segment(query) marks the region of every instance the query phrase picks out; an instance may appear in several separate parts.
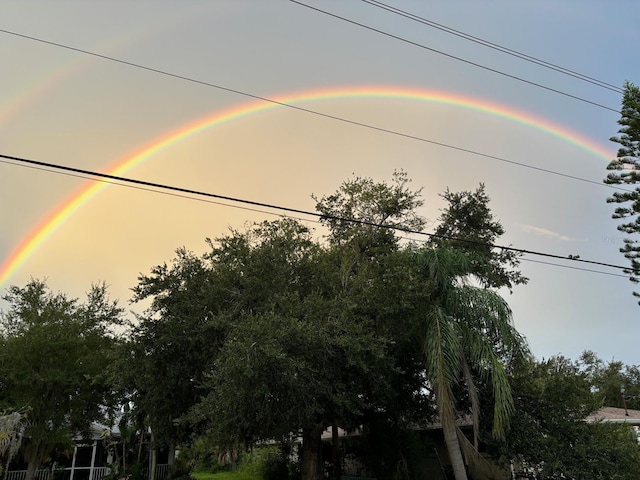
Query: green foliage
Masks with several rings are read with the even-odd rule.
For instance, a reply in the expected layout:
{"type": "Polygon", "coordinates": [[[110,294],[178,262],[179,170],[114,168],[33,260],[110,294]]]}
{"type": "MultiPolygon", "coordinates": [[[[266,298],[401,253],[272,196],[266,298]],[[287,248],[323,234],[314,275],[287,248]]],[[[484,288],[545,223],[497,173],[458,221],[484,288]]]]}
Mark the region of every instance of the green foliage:
{"type": "Polygon", "coordinates": [[[194,411],[196,418],[207,420],[212,432],[223,445],[249,445],[260,439],[282,439],[306,425],[316,423],[326,415],[344,415],[348,412],[356,413],[363,408],[362,384],[373,381],[375,367],[383,356],[384,340],[377,337],[362,324],[345,313],[343,302],[335,296],[329,259],[326,252],[308,241],[306,229],[289,220],[261,224],[250,231],[244,239],[237,234],[220,242],[211,255],[217,262],[221,260],[230,293],[237,292],[228,313],[220,316],[220,322],[228,325],[226,339],[216,357],[216,362],[204,389],[210,392],[194,411]],[[225,261],[233,257],[232,271],[225,261]],[[229,256],[226,248],[233,248],[235,255],[229,256]]]}
{"type": "MultiPolygon", "coordinates": [[[[504,363],[526,349],[522,340],[513,329],[507,304],[492,291],[464,283],[472,275],[489,286],[523,282],[510,268],[517,266],[516,258],[452,248],[456,245],[402,246],[395,232],[387,227],[420,230],[425,222],[415,211],[422,205],[420,190],[410,191],[405,172],[396,172],[392,184],[357,177],[342,184],[335,194],[315,199],[324,224],[329,230],[328,243],[317,242],[308,228],[291,218],[259,223],[208,242],[211,248],[202,258],[180,249],[174,262],[153,268],[150,275],[140,277],[134,300],[151,300],[151,306],[135,327],[121,366],[124,387],[130,392],[140,424],[148,423],[162,442],[185,442],[193,432],[207,431],[217,448],[237,449],[267,440],[285,441],[302,430],[305,444],[318,449],[322,428],[333,423],[341,426],[364,425],[375,415],[399,431],[401,426],[433,415],[433,394],[437,397],[440,414],[453,422],[455,394],[462,386],[473,408],[477,412],[476,380],[492,385],[495,393],[495,432],[503,431],[511,405],[504,363]]],[[[489,212],[483,189],[457,197],[461,204],[473,199],[481,239],[493,239],[504,232],[489,212]]],[[[303,447],[303,478],[314,479],[317,454],[303,447]]],[[[272,466],[275,475],[283,475],[282,461],[275,459],[272,466]]]]}
{"type": "Polygon", "coordinates": [[[527,357],[529,348],[512,323],[511,312],[506,302],[494,291],[472,285],[464,280],[474,274],[476,257],[458,249],[441,247],[437,248],[426,247],[412,252],[418,273],[427,284],[419,305],[419,327],[417,339],[423,347],[426,375],[435,396],[438,412],[455,475],[457,480],[467,479],[461,455],[463,448],[472,455],[478,444],[478,427],[481,407],[477,390],[477,381],[481,381],[490,388],[492,395],[492,433],[494,437],[501,438],[507,428],[514,405],[507,373],[507,363],[511,358],[527,357]],[[456,387],[464,385],[467,392],[474,423],[474,440],[472,448],[461,442],[455,430],[456,408],[456,387]]]}
{"type": "Polygon", "coordinates": [[[321,222],[330,229],[329,241],[334,244],[355,243],[362,252],[374,253],[380,249],[387,250],[396,246],[397,242],[395,231],[387,227],[421,231],[425,224],[425,220],[415,212],[422,205],[421,190],[413,191],[408,188],[410,181],[405,171],[396,171],[393,175],[393,181],[391,185],[384,182],[376,182],[370,178],[355,177],[342,183],[335,193],[321,198],[313,197],[316,202],[316,210],[322,214],[321,222]]]}
{"type": "Polygon", "coordinates": [[[472,253],[475,257],[472,273],[487,287],[507,287],[511,290],[515,285],[526,284],[528,280],[518,270],[521,254],[516,252],[496,248],[491,246],[506,232],[499,221],[495,219],[489,207],[490,199],[486,193],[483,183],[474,191],[452,192],[447,190],[440,196],[448,202],[448,206],[444,209],[438,226],[434,232],[436,236],[432,238],[431,243],[439,247],[449,247],[472,253]]]}
{"type": "Polygon", "coordinates": [[[635,365],[625,365],[619,361],[604,362],[591,351],[584,351],[579,360],[580,368],[587,376],[594,394],[600,405],[607,406],[640,410],[640,368],[635,365]]]}
{"type": "Polygon", "coordinates": [[[222,340],[225,326],[215,322],[213,312],[219,309],[217,286],[213,284],[205,260],[183,249],[179,249],[171,265],[163,264],[152,269],[151,275],[139,277],[139,283],[134,289],[134,301],[152,300],[150,307],[132,328],[129,340],[124,347],[120,362],[115,370],[122,389],[127,392],[135,408],[129,415],[139,429],[150,425],[157,445],[169,445],[187,441],[192,431],[191,426],[178,420],[199,400],[201,393],[199,389],[205,376],[213,364],[213,360],[222,340]]]}
{"type": "Polygon", "coordinates": [[[0,351],[0,402],[15,409],[28,408],[23,453],[29,463],[31,472],[55,446],[68,444],[74,434],[87,434],[92,421],[105,421],[105,407],[113,407],[116,400],[104,367],[114,359],[116,342],[113,327],[121,322],[122,311],[115,302],[109,301],[105,285],[92,286],[85,303],[50,292],[44,282],[32,280],[23,288],[12,286],[3,298],[9,303],[9,311],[0,313],[0,332],[4,346],[0,351]]]}
{"type": "Polygon", "coordinates": [[[523,464],[540,479],[570,478],[575,479],[635,479],[640,468],[640,450],[637,439],[629,425],[609,424],[591,424],[584,421],[588,414],[596,410],[600,405],[598,396],[593,395],[589,372],[581,367],[581,362],[573,362],[560,356],[539,362],[529,361],[518,364],[511,379],[515,402],[515,412],[505,442],[489,442],[489,449],[499,458],[515,461],[516,465],[523,464]]]}
{"type": "MultiPolygon", "coordinates": [[[[640,182],[640,88],[629,82],[625,82],[622,101],[621,117],[618,121],[620,128],[618,132],[620,136],[611,138],[619,147],[616,158],[606,167],[611,171],[605,179],[605,183],[615,185],[634,185],[640,182]]],[[[613,219],[622,219],[626,221],[618,225],[618,230],[629,235],[624,241],[624,245],[619,249],[630,262],[631,268],[626,272],[631,274],[631,280],[637,284],[640,279],[640,245],[636,236],[640,231],[640,223],[637,218],[640,213],[640,186],[632,190],[614,193],[606,202],[619,204],[612,215],[613,219]]],[[[640,296],[636,291],[634,296],[640,296]]]]}

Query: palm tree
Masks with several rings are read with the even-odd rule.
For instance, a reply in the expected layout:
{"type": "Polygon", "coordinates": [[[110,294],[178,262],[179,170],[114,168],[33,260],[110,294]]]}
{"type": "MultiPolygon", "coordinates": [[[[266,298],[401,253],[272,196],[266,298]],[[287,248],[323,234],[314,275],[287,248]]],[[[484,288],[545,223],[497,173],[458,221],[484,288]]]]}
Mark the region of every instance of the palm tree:
{"type": "Polygon", "coordinates": [[[472,272],[476,259],[468,253],[449,248],[426,248],[414,251],[419,274],[425,282],[426,287],[419,310],[419,333],[423,348],[426,374],[435,395],[446,444],[456,480],[467,480],[462,451],[469,461],[477,457],[479,406],[476,379],[484,381],[492,387],[494,400],[493,435],[497,437],[503,436],[513,409],[513,403],[506,368],[506,359],[513,354],[526,354],[528,350],[524,339],[516,330],[512,322],[511,311],[504,299],[492,290],[474,285],[472,272]],[[469,394],[474,427],[474,441],[472,445],[456,426],[456,408],[453,390],[462,381],[469,394]]]}

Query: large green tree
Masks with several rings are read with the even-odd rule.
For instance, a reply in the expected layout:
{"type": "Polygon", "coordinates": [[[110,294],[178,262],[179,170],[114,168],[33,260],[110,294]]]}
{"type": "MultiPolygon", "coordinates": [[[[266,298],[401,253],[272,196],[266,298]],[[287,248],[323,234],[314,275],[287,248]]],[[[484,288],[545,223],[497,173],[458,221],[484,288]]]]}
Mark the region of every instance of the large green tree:
{"type": "Polygon", "coordinates": [[[150,427],[152,434],[152,473],[158,447],[167,447],[169,451],[169,463],[173,463],[174,453],[176,446],[187,441],[193,431],[192,426],[179,420],[200,400],[203,379],[208,375],[227,328],[216,321],[216,315],[220,308],[222,283],[213,281],[207,260],[184,249],[178,249],[172,262],[153,267],[150,274],[140,276],[138,285],[134,289],[133,302],[150,301],[150,305],[132,326],[129,341],[124,345],[119,367],[114,370],[122,389],[126,392],[134,410],[128,416],[136,420],[132,423],[141,431],[150,427]]]}
{"type": "Polygon", "coordinates": [[[341,293],[340,270],[336,268],[334,254],[314,241],[308,228],[293,220],[284,219],[254,225],[245,233],[235,232],[212,243],[213,249],[209,255],[214,276],[225,283],[226,307],[218,313],[218,320],[230,327],[205,387],[209,394],[194,411],[193,418],[207,420],[211,434],[224,445],[251,445],[261,440],[282,440],[292,434],[301,433],[303,438],[302,467],[303,479],[316,479],[321,475],[320,436],[325,427],[336,420],[355,420],[371,399],[370,390],[381,388],[385,376],[382,372],[386,340],[376,335],[367,323],[353,313],[341,293]]]}
{"type": "Polygon", "coordinates": [[[637,442],[637,436],[629,425],[585,422],[586,416],[601,406],[601,398],[598,392],[593,394],[592,374],[582,361],[575,362],[560,356],[541,361],[527,360],[513,363],[514,369],[510,378],[514,396],[515,413],[512,418],[511,427],[504,441],[489,443],[489,449],[498,458],[510,462],[518,471],[518,478],[528,478],[546,480],[565,478],[577,480],[606,479],[632,480],[637,478],[640,467],[640,449],[637,442]]]}
{"type": "Polygon", "coordinates": [[[114,405],[113,390],[105,371],[112,359],[116,340],[113,327],[121,322],[122,309],[108,299],[105,285],[92,287],[84,304],[61,293],[51,293],[43,281],[32,280],[24,287],[11,286],[4,297],[10,308],[0,314],[0,334],[3,340],[3,347],[0,351],[0,402],[16,409],[27,409],[27,417],[22,452],[28,464],[27,480],[32,480],[38,466],[57,444],[69,444],[74,435],[87,433],[92,421],[104,421],[104,409],[114,405]]]}
{"type": "MultiPolygon", "coordinates": [[[[394,371],[387,370],[384,384],[388,388],[380,388],[370,393],[370,409],[363,414],[361,421],[366,431],[373,433],[369,426],[385,424],[395,430],[414,422],[424,420],[429,414],[425,399],[423,367],[420,348],[416,348],[410,322],[421,287],[410,259],[405,255],[401,255],[403,231],[422,231],[426,220],[418,213],[423,204],[421,189],[412,189],[410,180],[405,171],[395,171],[390,182],[376,181],[367,177],[354,177],[343,182],[334,193],[316,199],[316,211],[323,215],[321,221],[328,229],[327,241],[333,263],[333,269],[340,274],[333,286],[336,295],[342,300],[344,312],[363,324],[378,337],[388,339],[387,357],[396,365],[394,371]]],[[[403,462],[403,454],[399,450],[395,453],[398,466],[403,462]]],[[[384,468],[381,462],[373,468],[381,475],[384,468]]],[[[337,457],[334,444],[334,459],[337,457]]]]}
{"type": "MultiPolygon", "coordinates": [[[[321,476],[320,433],[328,426],[353,426],[384,422],[395,427],[425,416],[425,401],[435,392],[449,428],[456,414],[454,389],[465,388],[476,413],[475,378],[497,386],[496,432],[500,432],[509,409],[508,392],[504,388],[501,361],[523,345],[512,329],[507,305],[490,290],[464,284],[487,259],[467,251],[432,245],[419,249],[402,243],[396,230],[420,230],[425,222],[416,211],[422,204],[419,190],[410,190],[407,175],[399,171],[390,184],[357,177],[343,183],[334,194],[315,199],[324,224],[329,230],[325,242],[316,240],[309,229],[295,220],[284,219],[252,225],[245,231],[234,231],[210,242],[211,251],[199,258],[182,251],[172,266],[154,267],[151,275],[141,277],[135,300],[152,300],[152,306],[136,330],[137,353],[130,370],[135,373],[137,365],[158,365],[163,368],[145,376],[163,375],[156,392],[138,385],[140,406],[155,398],[160,411],[173,400],[162,398],[162,392],[183,387],[191,400],[170,405],[172,413],[160,415],[157,421],[176,425],[175,414],[184,411],[199,393],[204,398],[192,409],[187,421],[206,426],[221,445],[247,445],[300,432],[303,438],[302,466],[304,480],[316,480],[321,476]],[[192,349],[183,359],[177,352],[192,349]]],[[[149,415],[157,408],[147,403],[149,415]]]]}
{"type": "MultiPolygon", "coordinates": [[[[620,129],[618,130],[619,136],[614,136],[610,140],[620,145],[615,159],[611,161],[607,168],[611,171],[605,179],[605,183],[613,185],[630,186],[640,182],[640,87],[626,81],[623,92],[621,116],[618,122],[620,129]]],[[[635,283],[640,282],[640,242],[638,238],[640,231],[640,187],[636,187],[632,190],[614,192],[607,202],[619,204],[612,215],[613,219],[621,219],[625,221],[617,226],[618,230],[628,235],[624,240],[624,245],[619,249],[630,262],[631,266],[627,272],[631,275],[630,279],[635,283]]],[[[634,296],[640,296],[639,292],[634,292],[634,296]]]]}

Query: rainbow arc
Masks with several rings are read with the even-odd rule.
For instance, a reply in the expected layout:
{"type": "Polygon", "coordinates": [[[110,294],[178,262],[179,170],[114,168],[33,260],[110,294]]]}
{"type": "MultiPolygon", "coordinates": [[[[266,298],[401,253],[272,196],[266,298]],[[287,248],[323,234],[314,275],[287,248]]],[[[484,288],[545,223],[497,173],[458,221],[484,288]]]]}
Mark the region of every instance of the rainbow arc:
{"type": "MultiPolygon", "coordinates": [[[[396,99],[435,105],[442,105],[475,111],[492,116],[506,119],[540,131],[566,142],[598,158],[608,161],[611,154],[599,144],[573,131],[544,119],[512,108],[478,99],[440,91],[386,86],[355,87],[320,89],[286,94],[272,98],[272,102],[261,100],[253,100],[215,113],[181,126],[153,140],[149,143],[113,163],[105,173],[117,176],[121,176],[165,149],[209,129],[259,113],[278,108],[287,108],[281,104],[301,105],[321,101],[347,99],[396,99]]],[[[103,189],[109,187],[106,183],[89,181],[86,185],[77,191],[46,215],[16,246],[0,266],[0,286],[3,286],[34,252],[40,248],[53,233],[103,189]]]]}

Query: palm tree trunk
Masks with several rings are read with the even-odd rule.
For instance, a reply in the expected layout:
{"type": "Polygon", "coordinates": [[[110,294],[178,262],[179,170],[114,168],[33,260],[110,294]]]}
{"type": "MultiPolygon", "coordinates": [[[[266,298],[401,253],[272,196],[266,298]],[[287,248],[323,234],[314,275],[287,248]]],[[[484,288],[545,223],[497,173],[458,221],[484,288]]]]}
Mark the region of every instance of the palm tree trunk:
{"type": "Polygon", "coordinates": [[[455,420],[442,418],[442,424],[445,442],[448,452],[449,457],[453,470],[454,476],[456,480],[466,480],[468,479],[460,446],[456,431],[455,420]]]}

